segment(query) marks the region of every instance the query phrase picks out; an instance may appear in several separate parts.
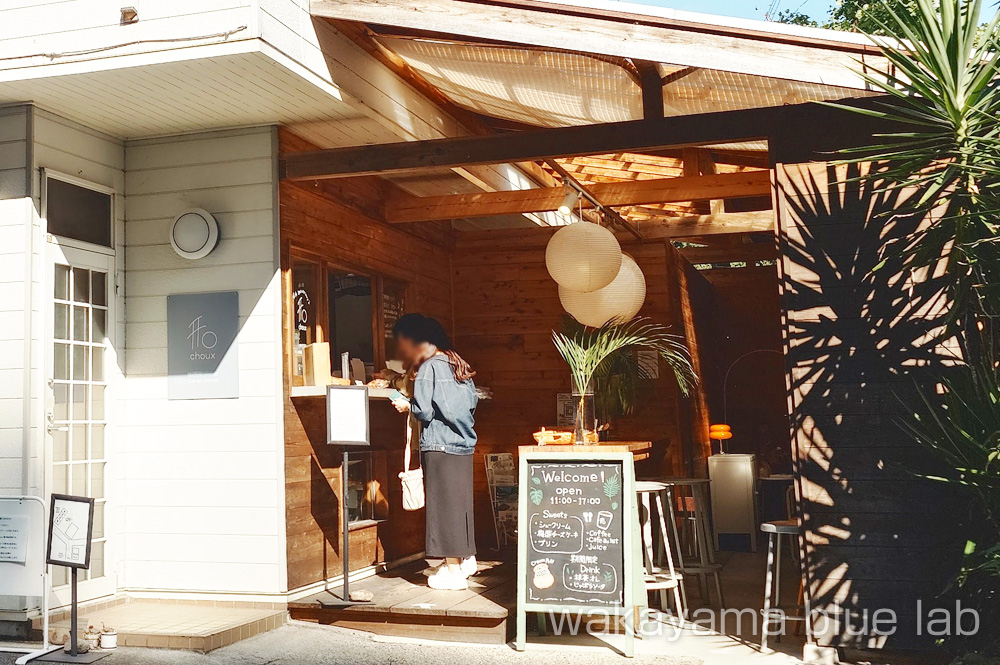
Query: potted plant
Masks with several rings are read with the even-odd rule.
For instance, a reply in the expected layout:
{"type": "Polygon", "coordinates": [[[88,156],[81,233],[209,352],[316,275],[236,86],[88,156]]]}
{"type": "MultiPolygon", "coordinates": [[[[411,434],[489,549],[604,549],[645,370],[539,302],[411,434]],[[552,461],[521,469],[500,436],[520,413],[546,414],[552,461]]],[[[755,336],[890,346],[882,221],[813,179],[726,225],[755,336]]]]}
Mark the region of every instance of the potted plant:
{"type": "MultiPolygon", "coordinates": [[[[599,328],[579,327],[573,332],[553,332],[553,342],[562,357],[570,367],[573,384],[573,394],[577,402],[574,428],[576,444],[590,443],[589,439],[596,439],[596,420],[594,400],[594,388],[601,389],[600,385],[595,386],[595,379],[602,375],[617,379],[605,383],[605,389],[612,389],[611,385],[629,384],[635,386],[646,373],[638,362],[626,362],[636,349],[654,350],[672,369],[682,393],[686,395],[697,380],[691,364],[689,352],[682,338],[669,332],[667,328],[644,317],[637,317],[627,321],[613,319],[599,328]]],[[[632,398],[627,395],[627,407],[632,398]]]]}
{"type": "Polygon", "coordinates": [[[118,636],[117,631],[112,627],[107,626],[106,624],[102,624],[102,629],[100,637],[100,649],[113,649],[117,648],[118,636]]]}

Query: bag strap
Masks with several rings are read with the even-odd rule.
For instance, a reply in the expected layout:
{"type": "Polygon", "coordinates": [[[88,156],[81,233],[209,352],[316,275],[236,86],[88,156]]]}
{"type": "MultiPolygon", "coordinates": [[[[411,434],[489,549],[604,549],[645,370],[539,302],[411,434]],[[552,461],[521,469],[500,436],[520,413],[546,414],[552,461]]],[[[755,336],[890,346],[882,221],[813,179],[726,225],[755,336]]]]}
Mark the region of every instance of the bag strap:
{"type": "MultiPolygon", "coordinates": [[[[412,417],[408,416],[406,420],[406,442],[404,452],[404,471],[410,471],[411,457],[411,449],[413,436],[412,417]]],[[[420,467],[420,459],[418,455],[418,470],[420,467]]]]}

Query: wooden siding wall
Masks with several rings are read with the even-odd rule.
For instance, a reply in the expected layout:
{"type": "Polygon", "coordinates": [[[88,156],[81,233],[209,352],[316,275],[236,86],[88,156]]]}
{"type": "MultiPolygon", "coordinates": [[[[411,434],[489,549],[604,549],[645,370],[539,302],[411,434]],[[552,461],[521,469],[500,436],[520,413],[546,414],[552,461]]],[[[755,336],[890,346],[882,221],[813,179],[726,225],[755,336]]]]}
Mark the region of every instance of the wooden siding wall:
{"type": "MultiPolygon", "coordinates": [[[[419,237],[409,229],[392,228],[340,206],[313,190],[286,182],[280,184],[281,263],[284,294],[283,340],[287,340],[290,317],[290,248],[305,248],[345,267],[398,279],[407,284],[406,309],[437,317],[448,330],[453,327],[450,270],[451,250],[449,233],[427,229],[419,237]]],[[[341,449],[326,445],[325,402],[321,399],[291,399],[286,388],[284,399],[287,556],[289,588],[294,590],[341,574],[341,449]]],[[[352,533],[351,558],[354,569],[412,554],[423,549],[423,512],[403,512],[397,475],[401,468],[406,421],[385,400],[372,400],[372,437],[379,482],[377,504],[389,519],[383,526],[361,528],[352,533]]],[[[305,142],[293,135],[281,131],[281,151],[307,149],[305,142]]],[[[284,369],[286,387],[289,380],[290,360],[286,346],[284,369]]]]}
{"type": "Polygon", "coordinates": [[[873,274],[886,234],[911,232],[919,223],[900,218],[888,228],[877,214],[895,208],[892,198],[842,184],[845,173],[818,163],[778,167],[781,267],[781,305],[786,319],[784,335],[793,451],[803,502],[814,609],[826,610],[833,620],[817,624],[821,641],[841,645],[911,649],[931,642],[916,632],[917,602],[923,601],[923,616],[934,605],[948,602],[940,595],[955,570],[962,545],[950,531],[956,506],[943,485],[917,479],[907,471],[921,454],[897,422],[917,401],[914,387],[927,367],[941,366],[941,349],[925,341],[927,332],[940,324],[942,309],[938,285],[900,276],[891,262],[873,274]],[[896,611],[899,629],[890,637],[880,636],[862,619],[882,607],[896,611]]]}
{"type": "Polygon", "coordinates": [[[260,127],[129,142],[125,149],[127,195],[124,205],[127,273],[126,376],[117,431],[119,462],[115,465],[123,475],[125,586],[133,588],[279,594],[285,586],[282,498],[279,323],[280,293],[277,264],[275,127],[260,127]],[[208,291],[238,291],[239,300],[239,397],[233,400],[167,400],[167,295],[208,291]],[[215,215],[220,227],[220,244],[209,256],[193,262],[178,256],[167,241],[174,214],[189,207],[201,207],[215,215]]]}
{"type": "MultiPolygon", "coordinates": [[[[25,286],[27,274],[26,254],[36,232],[32,227],[32,204],[30,186],[32,169],[31,106],[0,108],[0,373],[2,389],[0,393],[0,495],[18,495],[27,490],[33,493],[41,492],[40,475],[24,487],[23,466],[25,445],[31,448],[31,439],[40,437],[39,428],[25,428],[25,396],[24,367],[28,351],[24,339],[26,330],[28,301],[25,286]]],[[[18,599],[0,599],[0,609],[22,609],[7,606],[18,599]]],[[[41,459],[33,449],[28,458],[41,459]]]]}
{"type": "MultiPolygon", "coordinates": [[[[455,345],[478,372],[476,382],[493,390],[493,400],[482,403],[477,413],[478,444],[476,458],[477,533],[480,547],[492,546],[495,541],[482,456],[490,452],[516,452],[516,446],[533,444],[532,433],[542,426],[556,426],[556,394],[571,391],[568,370],[552,344],[551,331],[559,328],[563,315],[555,282],[549,277],[544,262],[545,246],[555,229],[540,228],[458,233],[452,266],[455,294],[455,345]]],[[[661,365],[661,377],[640,404],[636,413],[616,423],[614,438],[655,441],[652,459],[640,465],[640,473],[682,473],[681,454],[690,442],[692,400],[682,400],[671,374],[661,365]]],[[[675,264],[679,257],[669,244],[662,242],[623,243],[623,249],[634,257],[647,278],[647,300],[641,314],[662,323],[672,324],[677,334],[684,334],[675,264]]]]}

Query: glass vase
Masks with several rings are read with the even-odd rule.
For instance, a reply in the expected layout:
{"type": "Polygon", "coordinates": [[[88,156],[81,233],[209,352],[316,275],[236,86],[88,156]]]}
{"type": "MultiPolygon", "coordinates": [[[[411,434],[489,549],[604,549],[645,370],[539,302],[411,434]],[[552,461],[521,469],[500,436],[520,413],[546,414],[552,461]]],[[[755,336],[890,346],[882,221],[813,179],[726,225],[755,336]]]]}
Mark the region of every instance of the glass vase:
{"type": "Polygon", "coordinates": [[[574,390],[573,397],[575,405],[574,428],[574,445],[585,445],[597,442],[596,428],[597,430],[595,398],[591,388],[584,392],[574,390]]]}

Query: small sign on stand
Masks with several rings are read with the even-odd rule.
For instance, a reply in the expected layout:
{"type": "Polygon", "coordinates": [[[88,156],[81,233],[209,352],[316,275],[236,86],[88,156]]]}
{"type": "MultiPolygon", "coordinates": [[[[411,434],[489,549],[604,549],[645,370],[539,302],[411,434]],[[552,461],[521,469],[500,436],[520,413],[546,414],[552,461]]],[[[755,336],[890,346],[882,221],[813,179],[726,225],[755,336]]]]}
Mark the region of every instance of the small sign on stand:
{"type": "Polygon", "coordinates": [[[86,497],[52,494],[49,514],[47,564],[69,567],[71,571],[71,621],[68,650],[56,651],[37,659],[41,662],[74,663],[92,663],[110,654],[106,652],[89,651],[81,654],[78,649],[78,570],[89,568],[91,555],[94,515],[94,499],[86,497]]]}
{"type": "Polygon", "coordinates": [[[369,399],[367,386],[343,386],[329,385],[327,389],[327,444],[343,447],[341,503],[342,507],[342,531],[343,589],[341,599],[344,604],[351,604],[349,584],[349,526],[348,483],[349,451],[351,447],[370,447],[370,438],[369,399]]]}

